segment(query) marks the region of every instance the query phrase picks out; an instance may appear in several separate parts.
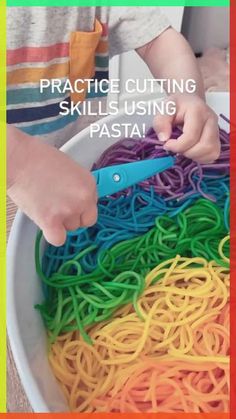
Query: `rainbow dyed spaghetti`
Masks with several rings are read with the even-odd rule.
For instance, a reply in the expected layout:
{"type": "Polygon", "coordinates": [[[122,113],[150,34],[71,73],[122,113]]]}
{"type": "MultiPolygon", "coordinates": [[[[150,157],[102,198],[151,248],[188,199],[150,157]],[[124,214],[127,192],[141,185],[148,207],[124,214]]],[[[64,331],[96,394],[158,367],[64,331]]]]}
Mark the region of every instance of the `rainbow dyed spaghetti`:
{"type": "Polygon", "coordinates": [[[92,244],[73,258],[65,262],[49,278],[45,275],[40,264],[40,254],[39,249],[40,239],[39,235],[36,244],[36,269],[45,286],[45,303],[36,306],[41,311],[45,324],[51,335],[52,342],[58,334],[79,329],[84,339],[90,343],[90,339],[85,331],[85,327],[110,318],[119,307],[130,302],[136,307],[138,297],[143,292],[145,275],[157,264],[178,254],[190,257],[201,256],[214,261],[223,266],[228,267],[229,242],[223,238],[227,236],[227,231],[224,226],[224,212],[211,202],[201,198],[191,207],[172,218],[165,216],[157,217],[155,226],[144,235],[118,243],[111,248],[97,253],[96,262],[97,266],[90,272],[86,272],[97,248],[96,244],[92,244]],[[224,246],[218,245],[224,239],[224,246]]]}
{"type": "MultiPolygon", "coordinates": [[[[44,293],[44,302],[37,305],[48,332],[50,343],[49,359],[55,375],[64,391],[70,410],[77,412],[194,412],[227,412],[229,408],[229,134],[220,128],[221,154],[216,163],[201,166],[179,155],[175,167],[142,183],[113,196],[100,200],[98,223],[91,228],[69,232],[65,245],[58,248],[47,245],[42,258],[40,249],[41,233],[37,236],[35,253],[37,272],[42,281],[44,293]]],[[[144,140],[123,139],[109,148],[94,165],[94,169],[109,165],[135,161],[141,159],[163,157],[166,153],[153,130],[149,130],[144,140]]],[[[171,138],[178,138],[181,132],[180,128],[175,128],[171,138]]]]}
{"type": "Polygon", "coordinates": [[[228,311],[229,274],[228,269],[201,258],[182,258],[178,256],[176,258],[163,262],[147,275],[145,280],[146,288],[137,303],[141,318],[137,314],[131,304],[120,309],[112,320],[100,323],[89,329],[89,333],[93,341],[93,346],[87,344],[77,331],[63,335],[52,345],[49,357],[54,373],[61,384],[72,411],[141,412],[207,412],[228,411],[229,397],[228,393],[229,367],[229,338],[228,311]],[[161,282],[155,282],[161,277],[161,282]]]}
{"type": "MultiPolygon", "coordinates": [[[[111,248],[115,243],[135,237],[148,231],[154,224],[156,216],[166,214],[171,217],[178,214],[191,205],[200,197],[204,197],[216,203],[220,208],[224,209],[224,219],[225,227],[229,230],[228,216],[229,206],[229,134],[220,128],[221,154],[217,162],[209,165],[200,165],[184,157],[178,156],[174,167],[140,184],[116,195],[114,200],[110,197],[100,200],[98,207],[98,223],[90,229],[79,229],[73,232],[69,232],[65,245],[58,248],[48,245],[43,260],[43,269],[48,277],[56,271],[63,262],[69,260],[92,244],[96,244],[100,251],[111,248]]],[[[109,165],[149,158],[163,157],[167,154],[163,149],[163,143],[159,141],[154,131],[151,129],[143,140],[124,139],[108,148],[94,165],[95,169],[109,165]]],[[[174,128],[171,138],[176,138],[183,132],[178,128],[174,128]]],[[[95,257],[86,269],[91,270],[95,269],[97,262],[95,257]]]]}

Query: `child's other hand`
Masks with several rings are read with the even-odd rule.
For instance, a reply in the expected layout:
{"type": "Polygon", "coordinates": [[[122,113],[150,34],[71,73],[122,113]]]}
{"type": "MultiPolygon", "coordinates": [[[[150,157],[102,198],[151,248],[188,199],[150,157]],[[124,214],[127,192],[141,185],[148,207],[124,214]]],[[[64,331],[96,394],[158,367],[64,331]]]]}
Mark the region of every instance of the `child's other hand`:
{"type": "Polygon", "coordinates": [[[62,245],[66,239],[66,231],[93,225],[96,221],[97,217],[97,205],[96,184],[94,179],[90,172],[77,164],[73,160],[63,153],[54,148],[35,139],[24,137],[24,145],[21,149],[21,154],[27,150],[24,167],[19,170],[15,177],[11,182],[8,192],[9,196],[43,231],[45,237],[48,242],[56,246],[62,245]]]}
{"type": "Polygon", "coordinates": [[[161,141],[165,142],[163,148],[174,153],[178,153],[183,155],[202,164],[207,163],[211,163],[219,157],[220,153],[220,144],[218,124],[218,119],[216,115],[206,103],[199,97],[195,95],[185,94],[179,94],[168,98],[167,100],[173,100],[176,104],[176,114],[172,116],[166,115],[157,115],[154,119],[153,126],[161,141]],[[179,125],[183,127],[183,133],[177,140],[171,139],[172,126],[179,125]]]}

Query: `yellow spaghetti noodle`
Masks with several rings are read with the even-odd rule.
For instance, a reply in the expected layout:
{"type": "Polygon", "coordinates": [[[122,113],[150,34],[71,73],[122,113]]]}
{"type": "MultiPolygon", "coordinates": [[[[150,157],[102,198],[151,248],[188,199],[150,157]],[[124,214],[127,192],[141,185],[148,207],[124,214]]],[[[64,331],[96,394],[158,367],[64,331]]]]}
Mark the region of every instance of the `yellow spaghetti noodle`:
{"type": "Polygon", "coordinates": [[[72,411],[87,412],[105,411],[113,412],[228,412],[229,402],[229,306],[228,302],[229,290],[229,273],[227,268],[217,265],[214,261],[208,262],[202,258],[185,258],[178,256],[160,264],[146,276],[146,289],[137,302],[136,312],[132,304],[126,305],[118,311],[113,319],[96,325],[88,330],[94,345],[88,345],[77,331],[59,336],[51,348],[49,358],[54,372],[62,387],[72,411]]]}

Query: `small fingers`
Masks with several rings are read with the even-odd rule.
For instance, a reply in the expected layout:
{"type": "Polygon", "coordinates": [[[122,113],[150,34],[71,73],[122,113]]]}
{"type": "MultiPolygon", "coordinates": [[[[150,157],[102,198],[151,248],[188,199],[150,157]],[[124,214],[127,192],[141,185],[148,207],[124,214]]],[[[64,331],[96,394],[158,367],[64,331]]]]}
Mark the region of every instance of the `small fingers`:
{"type": "Polygon", "coordinates": [[[43,234],[48,243],[49,243],[55,246],[61,246],[65,243],[66,239],[66,230],[62,223],[58,223],[53,226],[43,228],[43,234]]]}
{"type": "Polygon", "coordinates": [[[95,224],[97,220],[98,215],[97,206],[95,205],[93,205],[82,213],[81,218],[81,226],[85,227],[89,227],[95,224]]]}
{"type": "Polygon", "coordinates": [[[196,144],[200,141],[201,135],[203,131],[206,120],[204,115],[203,115],[198,112],[196,112],[195,107],[191,107],[186,113],[184,119],[183,133],[177,140],[171,139],[165,143],[164,148],[165,150],[170,151],[174,153],[178,153],[183,154],[192,148],[196,144]]]}
{"type": "Polygon", "coordinates": [[[64,220],[64,226],[67,231],[73,231],[77,229],[81,226],[81,217],[79,213],[77,215],[71,216],[64,220]]]}
{"type": "Polygon", "coordinates": [[[163,115],[160,114],[156,115],[153,121],[153,127],[160,141],[166,141],[170,138],[172,131],[172,126],[175,116],[176,115],[163,115]]]}
{"type": "Polygon", "coordinates": [[[91,208],[85,210],[82,215],[75,215],[67,218],[63,223],[59,221],[55,221],[52,223],[42,228],[44,236],[47,242],[55,246],[61,246],[65,243],[66,239],[66,231],[73,231],[81,227],[89,227],[95,224],[97,220],[97,206],[91,203],[91,208]]]}
{"type": "Polygon", "coordinates": [[[91,208],[90,208],[86,210],[80,215],[78,214],[67,218],[64,222],[64,226],[67,231],[73,231],[81,227],[89,227],[95,224],[97,220],[97,206],[93,204],[91,204],[91,208]]]}
{"type": "Polygon", "coordinates": [[[188,158],[196,161],[199,163],[204,164],[211,163],[218,159],[220,152],[221,147],[219,137],[219,130],[217,125],[214,119],[208,119],[204,127],[201,137],[200,141],[193,147],[183,154],[188,158]]]}

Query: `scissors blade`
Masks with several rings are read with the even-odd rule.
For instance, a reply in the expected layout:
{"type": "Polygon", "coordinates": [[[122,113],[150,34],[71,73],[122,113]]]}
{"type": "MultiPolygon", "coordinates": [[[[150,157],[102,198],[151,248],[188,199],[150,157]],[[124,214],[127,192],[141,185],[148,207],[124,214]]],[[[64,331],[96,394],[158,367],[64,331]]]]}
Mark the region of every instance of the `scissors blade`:
{"type": "Polygon", "coordinates": [[[171,167],[175,164],[175,158],[171,156],[167,156],[167,157],[145,160],[132,163],[127,163],[119,165],[114,166],[110,166],[91,172],[96,179],[98,196],[99,198],[116,193],[133,185],[151,177],[156,174],[164,171],[171,167]]]}

